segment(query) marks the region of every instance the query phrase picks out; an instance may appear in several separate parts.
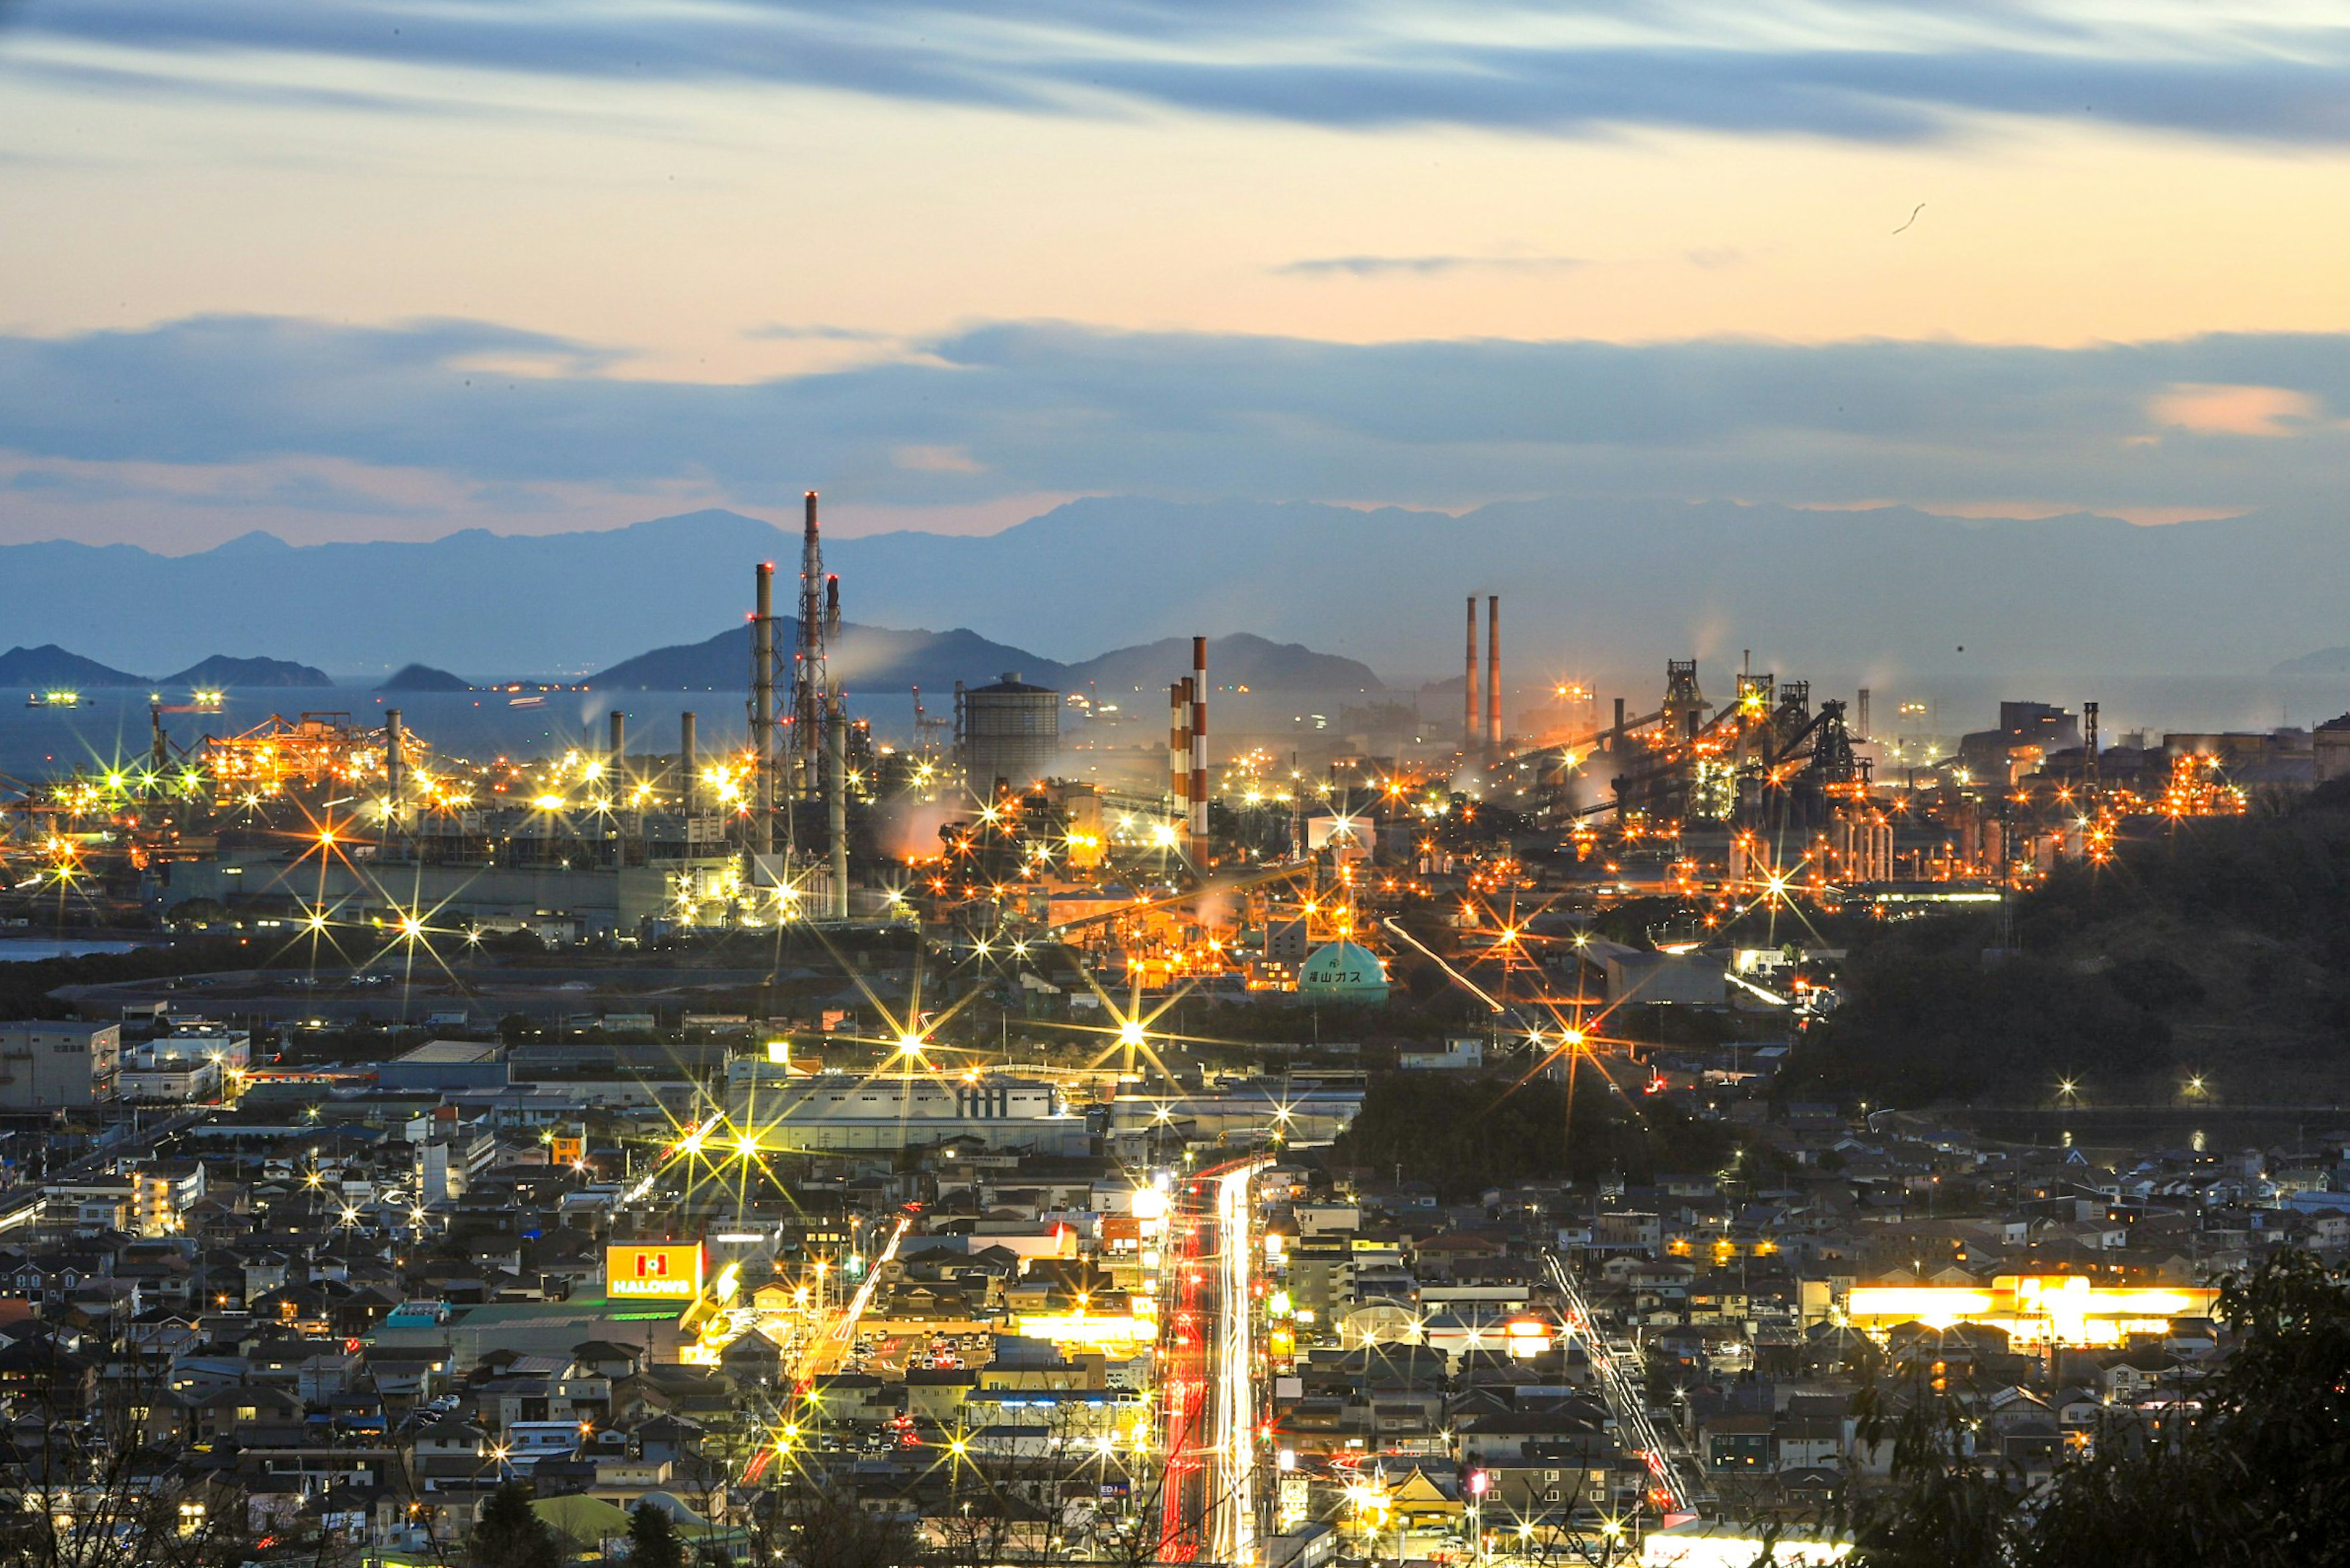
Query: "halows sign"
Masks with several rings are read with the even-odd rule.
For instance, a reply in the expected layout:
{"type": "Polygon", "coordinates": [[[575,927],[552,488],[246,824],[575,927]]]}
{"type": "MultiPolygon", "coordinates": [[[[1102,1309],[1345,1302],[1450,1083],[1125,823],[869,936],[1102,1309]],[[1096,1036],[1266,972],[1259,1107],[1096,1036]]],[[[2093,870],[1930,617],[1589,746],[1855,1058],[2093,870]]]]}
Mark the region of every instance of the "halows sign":
{"type": "Polygon", "coordinates": [[[701,1293],[702,1279],[702,1249],[696,1243],[613,1243],[607,1248],[606,1294],[610,1298],[691,1300],[701,1293]]]}

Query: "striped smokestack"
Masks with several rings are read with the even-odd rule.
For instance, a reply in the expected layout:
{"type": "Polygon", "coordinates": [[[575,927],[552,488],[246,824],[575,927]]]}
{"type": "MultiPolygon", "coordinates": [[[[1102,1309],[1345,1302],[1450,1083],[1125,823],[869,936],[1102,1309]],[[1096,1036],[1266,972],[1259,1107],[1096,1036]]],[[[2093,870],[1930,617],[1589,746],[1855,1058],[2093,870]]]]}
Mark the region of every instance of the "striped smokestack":
{"type": "Polygon", "coordinates": [[[1208,853],[1207,763],[1206,737],[1208,707],[1207,637],[1198,636],[1193,639],[1192,708],[1190,731],[1191,787],[1189,795],[1191,850],[1195,865],[1204,867],[1208,853]]]}
{"type": "Polygon", "coordinates": [[[1503,743],[1502,654],[1499,604],[1499,595],[1488,597],[1488,654],[1486,678],[1486,740],[1489,757],[1499,760],[1503,743]]]}
{"type": "Polygon", "coordinates": [[[1175,815],[1188,833],[1190,779],[1190,757],[1189,731],[1191,699],[1189,679],[1170,682],[1170,722],[1169,750],[1169,791],[1175,815]]]}
{"type": "Polygon", "coordinates": [[[1476,597],[1472,594],[1467,597],[1466,632],[1466,648],[1464,668],[1464,714],[1461,745],[1465,756],[1476,749],[1479,726],[1478,619],[1476,597]]]}

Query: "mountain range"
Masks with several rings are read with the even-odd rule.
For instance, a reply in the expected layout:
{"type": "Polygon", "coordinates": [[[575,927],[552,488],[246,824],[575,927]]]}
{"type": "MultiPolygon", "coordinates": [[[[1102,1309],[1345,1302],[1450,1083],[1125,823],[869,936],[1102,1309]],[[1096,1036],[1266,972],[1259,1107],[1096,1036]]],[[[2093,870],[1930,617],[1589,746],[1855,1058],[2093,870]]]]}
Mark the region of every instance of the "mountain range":
{"type": "MultiPolygon", "coordinates": [[[[1721,502],[1559,499],[1495,503],[1460,516],[1397,508],[1105,497],[1076,501],[990,536],[896,533],[827,541],[827,559],[860,625],[964,628],[975,640],[1018,649],[1035,674],[1110,648],[1244,629],[1362,661],[1393,683],[1457,673],[1463,595],[1502,592],[1510,668],[1527,681],[1561,672],[1632,674],[1648,685],[1668,656],[1734,663],[1751,647],[1758,670],[1860,677],[2128,670],[2249,674],[2341,640],[2337,584],[2350,576],[2350,531],[2330,514],[2275,512],[2155,527],[2090,514],[2025,521],[1962,519],[1898,507],[1835,512],[1721,502]]],[[[0,546],[0,632],[24,642],[77,642],[118,669],[183,666],[203,653],[213,615],[125,614],[134,604],[255,607],[264,597],[278,652],[375,685],[403,663],[577,677],[731,622],[749,608],[754,562],[794,559],[797,537],[749,516],[710,510],[608,531],[512,537],[473,529],[432,542],[291,545],[258,534],[186,557],[58,542],[0,546]]]]}
{"type": "Polygon", "coordinates": [[[51,644],[30,648],[16,647],[0,655],[0,687],[94,689],[188,688],[229,690],[264,688],[315,688],[333,686],[333,679],[316,668],[281,659],[213,655],[172,674],[151,679],[121,670],[51,644]]]}
{"type": "MultiPolygon", "coordinates": [[[[899,690],[916,685],[943,695],[959,680],[976,686],[1009,674],[1061,690],[1139,690],[1168,683],[1191,668],[1190,641],[1177,639],[1115,650],[1078,663],[1063,663],[960,629],[944,632],[888,629],[844,622],[837,645],[828,652],[828,670],[852,691],[899,690]]],[[[1379,679],[1365,664],[1247,634],[1210,639],[1211,678],[1216,684],[1274,691],[1379,691],[1379,679]]],[[[589,676],[583,683],[593,690],[742,691],[749,684],[751,629],[744,624],[701,642],[656,649],[589,676]]],[[[797,620],[783,617],[777,634],[785,650],[796,643],[797,620]]]]}

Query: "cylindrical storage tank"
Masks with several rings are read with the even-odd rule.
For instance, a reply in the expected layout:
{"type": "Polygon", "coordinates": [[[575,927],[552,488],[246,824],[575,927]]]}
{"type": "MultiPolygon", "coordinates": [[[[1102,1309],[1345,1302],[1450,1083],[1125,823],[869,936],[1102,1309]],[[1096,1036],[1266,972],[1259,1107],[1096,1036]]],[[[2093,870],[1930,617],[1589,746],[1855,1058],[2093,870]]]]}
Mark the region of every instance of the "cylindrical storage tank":
{"type": "Polygon", "coordinates": [[[999,779],[1017,790],[1024,790],[1055,771],[1060,748],[1060,692],[1023,682],[1018,672],[1007,672],[997,683],[967,691],[963,697],[964,765],[968,787],[983,796],[992,794],[999,779]]]}

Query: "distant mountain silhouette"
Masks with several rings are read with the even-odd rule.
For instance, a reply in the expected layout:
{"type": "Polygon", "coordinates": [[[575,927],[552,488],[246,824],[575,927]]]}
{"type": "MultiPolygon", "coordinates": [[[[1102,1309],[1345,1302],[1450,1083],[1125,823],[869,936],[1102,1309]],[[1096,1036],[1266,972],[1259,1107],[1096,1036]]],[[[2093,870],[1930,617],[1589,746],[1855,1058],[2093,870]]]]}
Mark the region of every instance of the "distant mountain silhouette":
{"type": "Polygon", "coordinates": [[[2307,675],[2350,675],[2350,647],[2331,647],[2280,662],[2272,668],[2271,673],[2286,676],[2307,675]]]}
{"type": "MultiPolygon", "coordinates": [[[[902,691],[912,685],[944,693],[959,680],[976,686],[1014,672],[1032,683],[1070,691],[1094,685],[1113,690],[1161,687],[1189,671],[1191,649],[1188,639],[1113,650],[1080,664],[1066,665],[960,628],[951,631],[899,630],[847,623],[828,664],[850,691],[902,691]]],[[[1211,677],[1218,687],[1246,685],[1253,691],[1379,691],[1377,675],[1361,663],[1245,634],[1210,640],[1211,677]]],[[[591,676],[586,683],[594,690],[744,691],[749,682],[750,631],[747,623],[702,642],[654,649],[591,676]]],[[[782,618],[777,633],[787,650],[796,639],[796,619],[782,618]]]]}
{"type": "Polygon", "coordinates": [[[68,651],[52,643],[32,648],[16,647],[0,655],[0,685],[34,689],[51,688],[95,689],[143,687],[148,684],[141,677],[112,668],[68,651]]]}
{"type": "Polygon", "coordinates": [[[156,683],[167,687],[187,686],[227,690],[263,688],[292,689],[330,687],[336,682],[323,671],[307,665],[269,658],[240,658],[215,654],[156,683]]]}
{"type": "MultiPolygon", "coordinates": [[[[1112,497],[1078,500],[990,536],[898,533],[827,540],[848,611],[864,626],[953,627],[971,639],[970,663],[937,649],[916,660],[932,678],[991,679],[1009,667],[1059,682],[1068,662],[1164,639],[1247,632],[1363,662],[1392,683],[1458,673],[1462,596],[1502,593],[1510,682],[1528,688],[1570,674],[1656,683],[1668,656],[1734,665],[1742,648],[1781,677],[1888,681],[1953,670],[2005,679],[2120,670],[2250,674],[2342,638],[2335,585],[2350,576],[2350,530],[2323,506],[2153,527],[2091,514],[2025,521],[1942,517],[1900,506],[1846,512],[1721,502],[1564,498],[1496,503],[1459,516],[1403,508],[1112,497]],[[1015,665],[983,648],[1024,649],[1015,665]]],[[[757,561],[791,561],[797,536],[754,518],[709,510],[606,532],[512,537],[473,529],[436,541],[296,546],[259,535],[188,556],[55,542],[0,546],[9,635],[26,643],[81,641],[119,667],[175,669],[210,651],[211,607],[268,598],[272,643],[284,657],[377,680],[423,651],[456,668],[572,676],[732,623],[749,609],[757,561]],[[189,606],[186,615],[120,613],[123,604],[189,606]]],[[[907,633],[870,680],[894,685],[925,634],[907,633]]],[[[734,687],[743,677],[686,670],[660,685],[734,687]]]]}
{"type": "Polygon", "coordinates": [[[443,692],[465,691],[472,689],[472,683],[461,677],[446,670],[419,663],[409,663],[381,683],[377,690],[386,691],[443,692]]]}
{"type": "MultiPolygon", "coordinates": [[[[1065,667],[1016,648],[989,641],[969,631],[894,630],[844,622],[838,645],[828,657],[829,671],[853,691],[899,691],[916,684],[938,691],[950,691],[957,679],[974,685],[994,680],[1004,671],[1017,670],[1039,684],[1057,684],[1065,667]]],[[[747,622],[701,642],[656,649],[588,677],[590,689],[661,691],[746,691],[749,685],[751,635],[747,622]]],[[[797,641],[797,619],[782,617],[776,633],[786,653],[797,641]]]]}
{"type": "MultiPolygon", "coordinates": [[[[1258,636],[1244,633],[1210,639],[1209,666],[1211,684],[1221,689],[1240,686],[1264,691],[1290,691],[1325,692],[1384,690],[1381,680],[1368,666],[1351,659],[1320,653],[1296,643],[1276,643],[1258,636]]],[[[1160,689],[1190,670],[1192,645],[1188,638],[1168,638],[1151,643],[1119,649],[1067,668],[1064,679],[1075,686],[1092,685],[1113,689],[1160,689]]]]}

